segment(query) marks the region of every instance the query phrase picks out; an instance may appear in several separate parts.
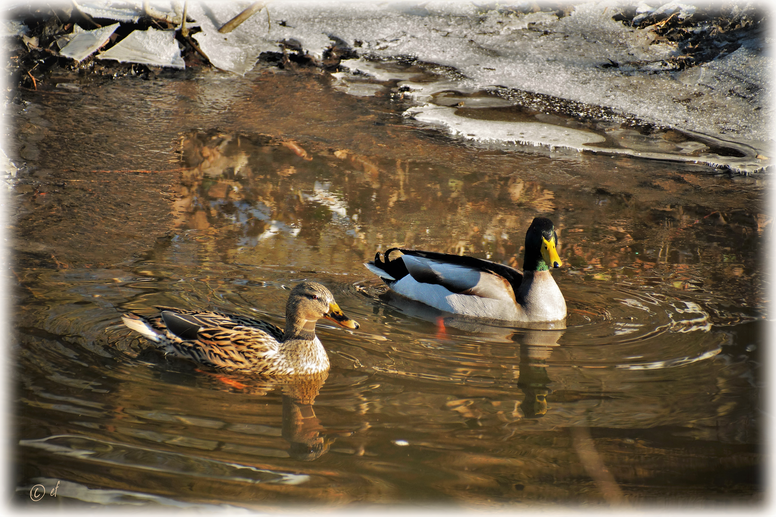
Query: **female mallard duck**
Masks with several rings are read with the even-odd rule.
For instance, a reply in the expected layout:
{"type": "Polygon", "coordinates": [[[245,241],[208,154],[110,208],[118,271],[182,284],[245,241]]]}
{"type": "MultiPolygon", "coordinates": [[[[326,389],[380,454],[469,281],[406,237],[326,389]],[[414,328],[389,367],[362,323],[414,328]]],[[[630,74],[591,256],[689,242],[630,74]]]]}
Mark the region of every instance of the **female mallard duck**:
{"type": "Polygon", "coordinates": [[[520,322],[551,322],[563,320],[567,314],[565,299],[549,271],[549,267],[560,267],[562,263],[556,250],[557,238],[553,223],[548,218],[535,218],[526,233],[523,274],[508,266],[477,258],[416,250],[393,248],[385,252],[383,261],[376,253],[375,261],[365,264],[368,269],[376,274],[396,293],[446,312],[473,317],[520,322]],[[398,256],[390,256],[397,251],[398,256]]]}
{"type": "Polygon", "coordinates": [[[249,372],[267,376],[310,375],[328,371],[330,363],[326,352],[315,333],[316,321],[321,318],[326,318],[346,328],[357,329],[359,324],[345,315],[336,303],[331,292],[319,283],[303,282],[291,290],[286,307],[285,331],[270,323],[242,316],[229,315],[207,311],[194,311],[160,307],[161,313],[154,318],[145,318],[131,313],[121,316],[125,324],[156,344],[165,353],[191,360],[204,365],[224,370],[249,372]]]}

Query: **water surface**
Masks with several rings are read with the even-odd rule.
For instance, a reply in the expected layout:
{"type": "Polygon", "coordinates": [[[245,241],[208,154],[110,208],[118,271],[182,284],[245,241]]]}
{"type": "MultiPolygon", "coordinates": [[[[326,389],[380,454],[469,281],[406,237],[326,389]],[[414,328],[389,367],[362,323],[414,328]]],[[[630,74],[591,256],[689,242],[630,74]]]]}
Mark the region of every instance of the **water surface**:
{"type": "Polygon", "coordinates": [[[395,95],[357,98],[342,93],[331,80],[313,73],[257,70],[240,79],[212,71],[23,93],[11,158],[26,160],[13,188],[12,254],[14,479],[20,504],[133,504],[170,507],[272,509],[287,505],[446,504],[485,509],[542,504],[754,503],[762,497],[761,356],[765,294],[760,256],[772,218],[765,205],[766,176],[735,176],[697,165],[524,147],[479,146],[402,118],[407,105],[395,95]],[[152,312],[155,305],[208,308],[257,316],[281,325],[288,288],[305,279],[323,282],[361,329],[352,332],[323,323],[317,327],[333,364],[326,380],[280,384],[243,375],[220,376],[163,356],[119,323],[122,311],[152,312]],[[462,321],[392,297],[362,265],[376,253],[397,245],[478,256],[520,268],[525,229],[536,215],[551,217],[558,229],[563,268],[552,272],[569,304],[566,329],[540,331],[462,321]],[[29,492],[37,483],[50,489],[58,483],[57,495],[32,503],[29,492]]]}

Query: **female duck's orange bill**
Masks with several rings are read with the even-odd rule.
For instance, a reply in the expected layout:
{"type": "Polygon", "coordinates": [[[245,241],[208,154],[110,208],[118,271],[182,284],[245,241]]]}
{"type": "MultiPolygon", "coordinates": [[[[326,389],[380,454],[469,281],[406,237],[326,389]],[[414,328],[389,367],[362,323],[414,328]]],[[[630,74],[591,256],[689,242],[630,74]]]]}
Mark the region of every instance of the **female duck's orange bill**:
{"type": "Polygon", "coordinates": [[[347,317],[336,303],[332,302],[329,306],[329,311],[326,315],[325,313],[323,317],[334,322],[341,326],[351,329],[358,329],[360,325],[356,321],[351,319],[347,317]]]}

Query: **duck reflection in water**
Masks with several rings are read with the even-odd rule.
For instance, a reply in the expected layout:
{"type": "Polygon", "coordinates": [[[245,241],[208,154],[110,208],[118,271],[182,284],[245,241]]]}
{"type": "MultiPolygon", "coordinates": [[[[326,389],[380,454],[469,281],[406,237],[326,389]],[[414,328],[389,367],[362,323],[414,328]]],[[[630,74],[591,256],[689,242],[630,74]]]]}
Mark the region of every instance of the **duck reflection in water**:
{"type": "MultiPolygon", "coordinates": [[[[434,323],[437,329],[436,338],[444,340],[449,337],[448,329],[453,329],[470,334],[486,336],[488,344],[496,341],[495,347],[519,348],[518,387],[525,396],[519,407],[525,418],[533,419],[543,417],[549,409],[547,397],[553,392],[550,386],[552,381],[549,375],[547,362],[555,348],[561,345],[558,342],[565,332],[565,322],[545,322],[522,324],[523,329],[507,326],[503,323],[485,319],[469,318],[444,313],[421,303],[413,301],[396,294],[389,290],[378,295],[379,299],[385,302],[386,306],[382,308],[376,307],[377,312],[384,310],[388,312],[398,311],[406,317],[411,317],[434,323]]],[[[482,360],[487,360],[487,353],[480,356],[482,360]]]]}
{"type": "Polygon", "coordinates": [[[520,405],[521,410],[525,418],[539,418],[545,415],[549,408],[547,398],[553,391],[548,387],[552,382],[549,376],[547,362],[554,347],[558,346],[558,342],[564,331],[538,331],[527,331],[514,338],[520,345],[520,357],[518,386],[525,396],[520,405]]]}
{"type": "Polygon", "coordinates": [[[325,376],[316,378],[300,380],[282,386],[282,436],[289,444],[288,454],[292,458],[303,461],[312,461],[326,453],[336,438],[326,433],[314,411],[313,406],[314,400],[325,380],[325,376]]]}
{"type": "Polygon", "coordinates": [[[328,430],[322,425],[313,408],[315,400],[328,377],[328,371],[315,375],[303,376],[287,379],[266,379],[249,377],[243,373],[227,374],[216,374],[199,370],[206,387],[220,391],[227,391],[243,396],[263,396],[279,389],[282,395],[282,419],[281,436],[288,444],[287,453],[289,457],[302,461],[312,461],[327,453],[337,437],[352,434],[352,431],[340,431],[328,430]]]}

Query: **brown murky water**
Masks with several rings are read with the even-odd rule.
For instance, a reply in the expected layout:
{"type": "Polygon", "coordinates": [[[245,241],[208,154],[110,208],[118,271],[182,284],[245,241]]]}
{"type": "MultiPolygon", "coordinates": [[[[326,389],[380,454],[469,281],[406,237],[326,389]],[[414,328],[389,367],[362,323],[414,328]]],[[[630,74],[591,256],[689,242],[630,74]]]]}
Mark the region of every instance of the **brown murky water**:
{"type": "Polygon", "coordinates": [[[12,255],[14,475],[19,503],[29,505],[87,503],[268,509],[297,504],[453,504],[481,508],[552,503],[571,504],[759,502],[762,494],[763,434],[760,429],[764,296],[760,253],[773,225],[765,203],[765,176],[733,177],[703,167],[524,148],[482,149],[402,120],[402,101],[385,97],[356,99],[334,90],[324,75],[256,71],[241,79],[207,71],[182,79],[166,76],[24,94],[25,108],[14,120],[16,155],[28,164],[13,190],[12,255]],[[329,286],[345,312],[362,323],[358,332],[318,325],[333,365],[327,379],[317,384],[275,385],[241,375],[223,379],[161,355],[119,323],[122,311],[151,312],[155,305],[208,308],[257,315],[281,324],[288,285],[311,278],[329,286]],[[392,299],[362,264],[379,251],[396,245],[470,254],[520,267],[525,228],[539,214],[551,217],[559,229],[563,269],[553,271],[571,309],[566,330],[549,332],[480,325],[448,319],[441,328],[436,313],[392,299]],[[40,502],[30,500],[36,485],[49,490],[40,502]]]}

